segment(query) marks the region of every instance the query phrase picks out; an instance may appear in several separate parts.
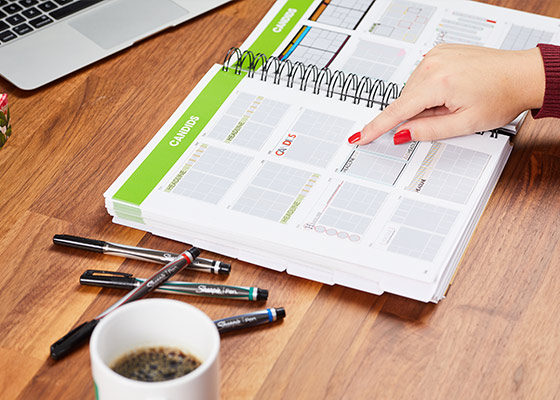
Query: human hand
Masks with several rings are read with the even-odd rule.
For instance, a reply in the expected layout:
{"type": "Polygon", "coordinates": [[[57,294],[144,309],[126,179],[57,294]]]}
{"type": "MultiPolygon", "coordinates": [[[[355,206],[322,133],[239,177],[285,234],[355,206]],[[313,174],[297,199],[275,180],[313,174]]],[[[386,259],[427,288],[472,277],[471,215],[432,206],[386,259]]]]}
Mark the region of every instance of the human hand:
{"type": "Polygon", "coordinates": [[[542,107],[545,87],[544,68],[539,48],[520,51],[507,51],[474,46],[443,44],[435,47],[427,54],[410,77],[399,97],[359,132],[347,139],[351,143],[362,145],[368,143],[402,123],[394,137],[394,144],[404,143],[412,140],[425,141],[442,139],[497,128],[510,122],[524,110],[542,107]]]}

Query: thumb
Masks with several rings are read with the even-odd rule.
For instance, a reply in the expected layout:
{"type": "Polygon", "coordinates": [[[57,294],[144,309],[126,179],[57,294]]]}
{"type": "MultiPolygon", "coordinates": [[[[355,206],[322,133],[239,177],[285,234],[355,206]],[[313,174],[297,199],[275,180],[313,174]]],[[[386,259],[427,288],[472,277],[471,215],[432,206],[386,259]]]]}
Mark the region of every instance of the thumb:
{"type": "Polygon", "coordinates": [[[395,143],[399,142],[404,143],[401,138],[408,137],[408,140],[421,141],[428,141],[437,140],[474,133],[476,129],[472,129],[469,122],[469,118],[462,113],[449,113],[451,114],[437,115],[413,119],[404,123],[399,127],[394,139],[395,143]]]}

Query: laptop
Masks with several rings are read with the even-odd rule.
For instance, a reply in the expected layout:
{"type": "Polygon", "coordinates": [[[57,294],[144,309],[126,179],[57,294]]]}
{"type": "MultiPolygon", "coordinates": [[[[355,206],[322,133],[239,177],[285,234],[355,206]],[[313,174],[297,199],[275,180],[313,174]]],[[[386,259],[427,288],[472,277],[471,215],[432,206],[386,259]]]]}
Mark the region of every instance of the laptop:
{"type": "Polygon", "coordinates": [[[21,89],[30,90],[37,88],[125,48],[140,40],[167,28],[172,27],[225,3],[230,0],[0,0],[0,75],[21,89]]]}

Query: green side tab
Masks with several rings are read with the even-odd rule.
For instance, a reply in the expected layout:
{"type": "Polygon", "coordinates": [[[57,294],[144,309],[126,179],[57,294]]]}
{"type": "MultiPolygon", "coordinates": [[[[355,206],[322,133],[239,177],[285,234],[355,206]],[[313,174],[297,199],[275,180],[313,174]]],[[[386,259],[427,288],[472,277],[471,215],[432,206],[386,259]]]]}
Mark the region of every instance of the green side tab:
{"type": "Polygon", "coordinates": [[[115,216],[122,219],[142,224],[146,224],[145,223],[142,217],[141,209],[136,206],[125,203],[115,202],[114,205],[115,216]]]}
{"type": "Polygon", "coordinates": [[[268,56],[272,55],[281,43],[288,35],[309,8],[314,0],[288,0],[285,5],[272,20],[270,24],[265,29],[250,47],[250,50],[255,53],[262,53],[268,56]]]}
{"type": "Polygon", "coordinates": [[[195,140],[216,112],[239,83],[245,74],[237,75],[233,73],[223,73],[219,71],[210,81],[165,136],[113,196],[113,199],[127,202],[139,206],[195,140]]]}
{"type": "MultiPolygon", "coordinates": [[[[113,200],[118,200],[139,206],[154,189],[207,125],[210,120],[241,81],[246,74],[245,71],[238,76],[230,69],[229,73],[218,72],[203,89],[171,129],[113,196],[113,200]]],[[[260,52],[268,56],[272,54],[287,36],[311,5],[314,0],[288,0],[284,6],[249,49],[255,53],[260,52]]]]}

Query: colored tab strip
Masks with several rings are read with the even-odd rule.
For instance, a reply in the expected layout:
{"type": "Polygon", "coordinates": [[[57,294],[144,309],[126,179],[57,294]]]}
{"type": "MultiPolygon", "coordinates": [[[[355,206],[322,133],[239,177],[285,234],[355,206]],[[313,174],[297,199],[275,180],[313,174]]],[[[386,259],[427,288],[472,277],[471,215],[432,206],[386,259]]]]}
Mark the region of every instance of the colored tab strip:
{"type": "MultiPolygon", "coordinates": [[[[113,196],[113,200],[118,200],[135,205],[140,205],[154,189],[194,141],[246,74],[236,75],[231,69],[229,73],[218,72],[210,81],[165,136],[113,196]]],[[[272,54],[290,32],[312,3],[312,0],[288,0],[284,6],[250,48],[255,53],[261,52],[267,55],[272,54]]]]}
{"type": "Polygon", "coordinates": [[[164,137],[115,194],[113,199],[127,202],[136,205],[140,205],[193,142],[242,79],[245,74],[235,75],[231,69],[229,73],[218,72],[211,80],[164,137]]]}
{"type": "Polygon", "coordinates": [[[260,52],[268,56],[273,54],[281,43],[289,34],[312,4],[314,0],[288,0],[284,6],[272,20],[270,24],[266,27],[250,48],[255,54],[260,52]]]}

